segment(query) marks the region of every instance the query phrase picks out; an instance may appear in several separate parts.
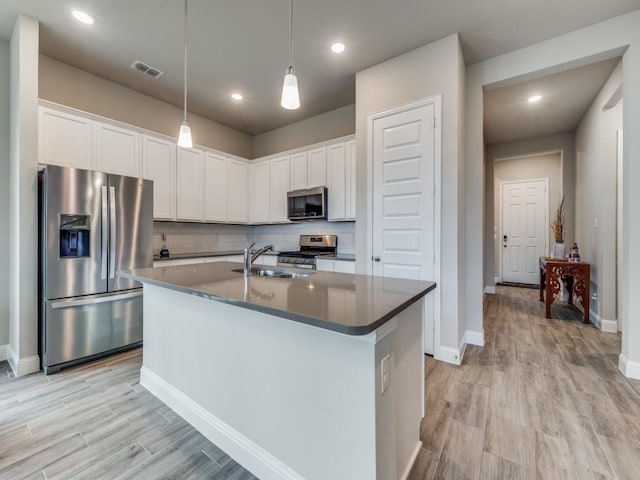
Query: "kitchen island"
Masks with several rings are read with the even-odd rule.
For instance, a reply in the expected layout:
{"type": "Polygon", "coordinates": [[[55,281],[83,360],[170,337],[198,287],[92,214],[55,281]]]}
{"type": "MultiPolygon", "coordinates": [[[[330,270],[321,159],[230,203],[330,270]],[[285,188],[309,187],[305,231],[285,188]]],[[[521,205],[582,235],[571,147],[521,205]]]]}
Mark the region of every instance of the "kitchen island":
{"type": "Polygon", "coordinates": [[[299,277],[243,276],[238,263],[224,262],[143,269],[119,273],[144,283],[144,349],[140,383],[241,464],[262,479],[405,479],[420,448],[419,427],[424,411],[422,298],[435,287],[434,283],[328,272],[306,271],[299,277]]]}

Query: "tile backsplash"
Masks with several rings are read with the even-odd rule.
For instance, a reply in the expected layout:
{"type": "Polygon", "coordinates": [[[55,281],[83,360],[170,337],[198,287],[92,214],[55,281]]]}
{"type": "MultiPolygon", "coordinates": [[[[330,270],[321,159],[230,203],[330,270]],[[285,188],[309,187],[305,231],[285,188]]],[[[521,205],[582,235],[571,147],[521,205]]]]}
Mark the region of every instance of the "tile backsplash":
{"type": "Polygon", "coordinates": [[[254,241],[257,247],[272,243],[277,251],[298,250],[298,238],[300,234],[334,234],[338,236],[338,252],[351,254],[355,253],[355,222],[340,222],[312,221],[292,224],[248,226],[242,225],[187,223],[175,222],[154,222],[153,252],[156,256],[165,244],[162,239],[162,233],[166,235],[166,246],[172,254],[183,254],[202,253],[216,251],[233,251],[240,250],[254,241]]]}

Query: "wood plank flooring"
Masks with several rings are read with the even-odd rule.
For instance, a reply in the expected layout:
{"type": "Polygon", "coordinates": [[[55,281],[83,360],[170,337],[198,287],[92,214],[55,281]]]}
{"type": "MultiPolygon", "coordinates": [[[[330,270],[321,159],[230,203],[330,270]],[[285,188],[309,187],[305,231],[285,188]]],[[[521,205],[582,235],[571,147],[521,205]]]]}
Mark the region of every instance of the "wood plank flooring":
{"type": "Polygon", "coordinates": [[[544,308],[535,289],[498,286],[497,295],[487,296],[484,315],[485,347],[468,346],[462,366],[455,366],[426,358],[426,416],[421,425],[422,447],[409,480],[444,479],[492,480],[541,479],[640,479],[640,382],[626,379],[617,369],[621,335],[601,332],[593,326],[581,324],[582,313],[573,307],[553,304],[552,320],[544,319],[544,308]]]}
{"type": "MultiPolygon", "coordinates": [[[[498,286],[497,295],[487,297],[485,304],[485,348],[468,347],[461,367],[426,358],[426,416],[421,425],[422,447],[409,480],[443,479],[504,480],[563,479],[640,479],[640,382],[627,380],[617,371],[620,335],[604,333],[580,322],[580,311],[554,303],[552,320],[544,319],[544,305],[537,300],[537,290],[498,286]]],[[[225,479],[242,480],[255,478],[139,385],[140,349],[48,376],[40,374],[14,379],[6,362],[0,362],[0,480],[161,479],[225,479]]]]}
{"type": "Polygon", "coordinates": [[[139,385],[139,373],[142,359],[141,348],[83,366],[63,371],[49,377],[39,374],[14,379],[6,362],[0,362],[0,480],[52,480],[177,479],[250,480],[256,478],[200,434],[170,409],[139,385]]]}

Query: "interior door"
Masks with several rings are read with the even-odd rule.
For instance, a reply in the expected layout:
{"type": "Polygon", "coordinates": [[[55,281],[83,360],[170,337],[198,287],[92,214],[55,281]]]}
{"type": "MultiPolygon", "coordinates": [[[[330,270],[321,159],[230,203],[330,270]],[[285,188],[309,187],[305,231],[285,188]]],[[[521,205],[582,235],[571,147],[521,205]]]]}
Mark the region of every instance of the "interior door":
{"type": "MultiPolygon", "coordinates": [[[[434,179],[435,149],[434,104],[423,104],[410,109],[377,118],[373,121],[373,204],[372,273],[378,276],[393,277],[434,281],[434,179]]],[[[433,354],[433,333],[434,321],[433,294],[425,297],[425,352],[433,354]]]]}
{"type": "Polygon", "coordinates": [[[539,257],[545,255],[548,233],[547,220],[548,215],[547,180],[537,180],[535,181],[507,182],[502,183],[502,205],[501,209],[502,227],[502,280],[506,282],[528,284],[537,284],[539,280],[539,257]]]}

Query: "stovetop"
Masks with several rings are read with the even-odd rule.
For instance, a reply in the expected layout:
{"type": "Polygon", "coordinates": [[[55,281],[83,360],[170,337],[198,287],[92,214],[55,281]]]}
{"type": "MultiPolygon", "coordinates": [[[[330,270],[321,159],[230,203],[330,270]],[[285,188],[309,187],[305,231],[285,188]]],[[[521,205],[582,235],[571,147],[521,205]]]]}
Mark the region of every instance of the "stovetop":
{"type": "Polygon", "coordinates": [[[285,257],[283,256],[290,257],[313,258],[317,256],[335,254],[335,251],[289,251],[285,252],[280,252],[278,256],[285,257]]]}

